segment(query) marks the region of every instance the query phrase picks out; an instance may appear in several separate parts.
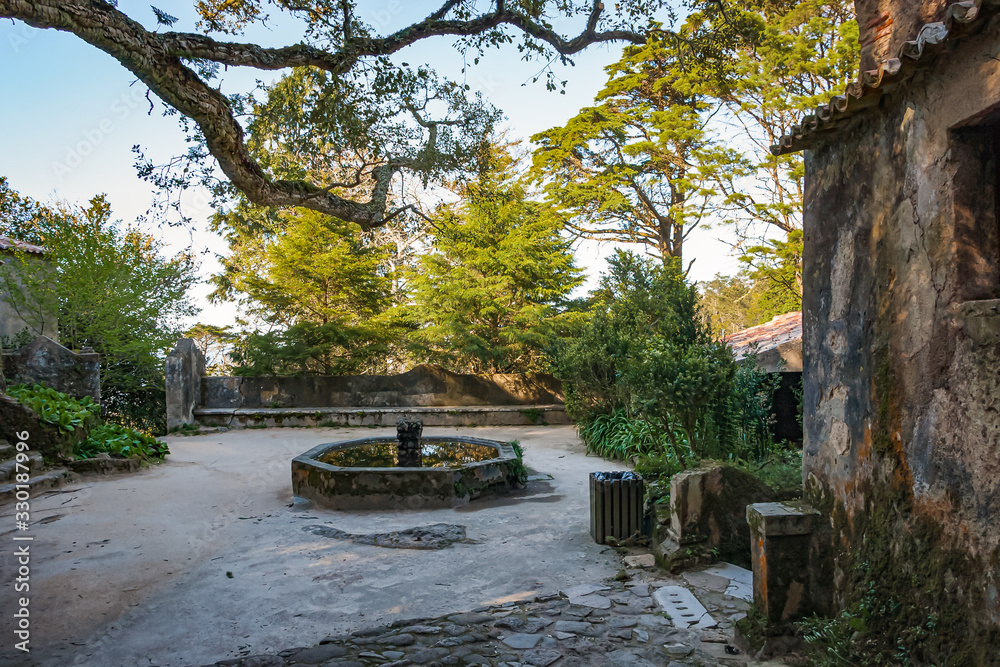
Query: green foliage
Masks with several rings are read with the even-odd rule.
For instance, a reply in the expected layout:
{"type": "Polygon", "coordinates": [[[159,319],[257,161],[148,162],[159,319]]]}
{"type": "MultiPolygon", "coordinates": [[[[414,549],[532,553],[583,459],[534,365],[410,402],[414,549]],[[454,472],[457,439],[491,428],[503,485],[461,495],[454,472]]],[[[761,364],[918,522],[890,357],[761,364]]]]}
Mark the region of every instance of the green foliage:
{"type": "Polygon", "coordinates": [[[359,233],[358,227],[305,209],[278,213],[266,235],[243,237],[235,252],[225,260],[225,271],[213,279],[217,287],[214,298],[236,298],[247,312],[269,326],[270,330],[248,332],[235,341],[231,354],[237,375],[295,375],[310,374],[333,375],[384,371],[400,354],[400,343],[408,327],[398,314],[392,311],[394,274],[389,265],[389,250],[385,245],[373,244],[359,233]]]}
{"type": "Polygon", "coordinates": [[[383,329],[363,324],[353,326],[335,322],[322,323],[302,322],[283,330],[263,333],[249,333],[239,341],[232,353],[232,358],[237,365],[232,372],[236,376],[342,375],[361,374],[382,368],[385,360],[393,351],[394,339],[383,329]]]}
{"type": "Polygon", "coordinates": [[[720,408],[715,418],[721,426],[723,441],[727,443],[724,452],[713,453],[718,458],[734,461],[763,461],[775,450],[771,429],[773,418],[771,412],[774,394],[780,383],[780,377],[776,374],[766,372],[758,367],[754,353],[737,365],[727,399],[719,404],[720,408]]]}
{"type": "MultiPolygon", "coordinates": [[[[601,413],[594,415],[592,419],[581,422],[578,427],[579,435],[586,445],[588,454],[596,454],[604,458],[621,461],[628,461],[660,450],[663,442],[667,439],[660,426],[633,417],[623,408],[619,408],[609,413],[601,413]]],[[[683,438],[683,432],[676,436],[683,438]]]]}
{"type": "Polygon", "coordinates": [[[29,385],[17,384],[9,387],[6,392],[9,396],[38,413],[43,421],[56,425],[70,433],[80,427],[90,426],[87,437],[75,445],[74,453],[79,459],[93,458],[99,453],[107,453],[117,458],[162,458],[170,452],[165,444],[152,437],[114,423],[103,423],[99,422],[100,406],[88,397],[77,399],[42,384],[29,385]]]}
{"type": "Polygon", "coordinates": [[[191,338],[202,353],[206,358],[206,374],[211,375],[222,376],[230,374],[232,367],[230,356],[233,346],[239,339],[229,326],[217,326],[199,322],[183,333],[184,337],[191,338]]]}
{"type": "Polygon", "coordinates": [[[746,266],[750,277],[763,287],[757,302],[756,307],[762,321],[766,321],[777,315],[802,309],[802,268],[803,234],[801,230],[792,230],[787,235],[787,240],[770,240],[761,245],[749,247],[741,258],[741,262],[746,266]]]}
{"type": "Polygon", "coordinates": [[[111,220],[111,207],[103,196],[96,196],[84,210],[67,206],[48,208],[35,204],[30,216],[25,213],[23,204],[12,214],[0,210],[0,233],[47,247],[46,262],[32,261],[32,257],[15,255],[13,260],[0,267],[0,283],[10,291],[12,304],[38,334],[57,335],[44,329],[44,313],[58,313],[60,343],[71,349],[93,348],[101,357],[102,404],[105,418],[148,432],[164,431],[165,400],[163,370],[164,352],[178,339],[180,319],[196,312],[185,294],[196,279],[196,267],[191,256],[182,253],[171,258],[163,257],[161,244],[149,235],[111,220]]]}
{"type": "Polygon", "coordinates": [[[597,106],[584,108],[563,126],[552,128],[531,138],[540,145],[533,157],[533,177],[546,183],[545,193],[571,227],[584,238],[639,244],[661,260],[681,259],[684,239],[712,213],[714,172],[736,169],[737,155],[714,141],[705,126],[711,105],[683,71],[686,47],[671,39],[653,35],[645,45],[626,47],[620,60],[607,68],[609,80],[596,99],[597,106]]]}
{"type": "Polygon", "coordinates": [[[68,432],[72,432],[77,428],[85,426],[95,420],[101,408],[88,397],[79,400],[41,384],[28,385],[19,384],[8,387],[6,393],[38,414],[44,422],[56,425],[68,432]]]}
{"type": "Polygon", "coordinates": [[[30,328],[25,327],[12,336],[0,335],[0,349],[19,349],[29,344],[35,337],[30,328]]]}
{"type": "Polygon", "coordinates": [[[788,500],[802,498],[802,450],[798,448],[783,449],[776,445],[765,457],[756,460],[750,459],[739,459],[732,463],[766,484],[778,494],[779,499],[788,500]]]}
{"type": "Polygon", "coordinates": [[[152,437],[117,424],[105,423],[92,428],[87,438],[76,445],[74,452],[79,459],[87,459],[94,458],[101,453],[106,453],[116,458],[162,459],[170,453],[166,444],[152,437]]]}
{"type": "Polygon", "coordinates": [[[732,462],[756,462],[766,460],[776,448],[770,433],[771,406],[778,379],[757,368],[754,358],[737,365],[728,347],[713,336],[708,322],[700,314],[698,293],[683,278],[674,260],[663,265],[620,251],[609,260],[609,267],[592,299],[592,318],[577,338],[561,341],[553,347],[555,373],[563,382],[567,406],[589,451],[620,460],[644,457],[644,465],[661,477],[706,457],[732,462]]]}
{"type": "Polygon", "coordinates": [[[515,172],[516,164],[504,147],[493,147],[477,180],[460,187],[461,200],[457,208],[444,208],[434,225],[431,250],[419,258],[418,267],[410,277],[413,302],[407,313],[419,326],[411,338],[420,357],[461,372],[486,373],[511,373],[544,370],[544,351],[551,336],[570,331],[580,315],[561,307],[569,292],[581,282],[580,271],[574,266],[570,242],[559,234],[563,225],[547,208],[531,200],[515,172]]]}
{"type": "Polygon", "coordinates": [[[733,276],[725,276],[717,274],[712,280],[699,283],[698,288],[701,295],[701,306],[703,318],[710,324],[714,336],[721,338],[764,322],[760,304],[763,286],[744,273],[733,276]]]}
{"type": "Polygon", "coordinates": [[[509,442],[516,455],[516,463],[513,464],[512,469],[513,474],[516,479],[518,484],[523,486],[528,481],[529,471],[523,460],[523,455],[524,451],[519,441],[515,440],[509,442]]]}

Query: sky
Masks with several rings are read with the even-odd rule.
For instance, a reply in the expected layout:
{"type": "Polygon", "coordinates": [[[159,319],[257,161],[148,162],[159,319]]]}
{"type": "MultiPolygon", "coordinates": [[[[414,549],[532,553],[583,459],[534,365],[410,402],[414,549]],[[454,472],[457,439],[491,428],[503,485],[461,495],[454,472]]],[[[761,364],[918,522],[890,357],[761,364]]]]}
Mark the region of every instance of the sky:
{"type": "MultiPolygon", "coordinates": [[[[6,176],[14,190],[41,201],[63,200],[81,205],[98,193],[107,193],[117,219],[132,223],[146,212],[154,196],[151,186],[137,177],[132,147],[138,145],[154,160],[165,161],[187,149],[176,117],[164,117],[158,100],[113,58],[69,33],[31,28],[19,22],[2,21],[0,27],[0,176],[6,176]]],[[[565,94],[546,91],[542,81],[531,82],[545,64],[538,61],[523,62],[515,49],[493,50],[462,75],[462,57],[447,38],[425,40],[400,52],[395,59],[414,65],[425,62],[442,74],[462,80],[504,111],[510,138],[527,140],[532,134],[564,123],[582,107],[590,105],[606,79],[603,68],[618,59],[622,45],[597,45],[574,57],[575,67],[556,67],[558,79],[566,79],[565,94]]],[[[174,228],[147,223],[145,230],[163,240],[171,253],[190,248],[200,257],[203,279],[219,269],[215,254],[227,252],[224,241],[206,229],[205,221],[212,211],[206,193],[194,191],[183,199],[184,213],[194,218],[194,227],[174,228]]],[[[739,269],[720,230],[696,230],[685,246],[685,256],[696,259],[689,276],[694,280],[710,280],[716,273],[731,274],[739,269]]],[[[388,33],[428,14],[436,3],[399,0],[359,0],[362,16],[377,29],[388,33]]],[[[302,37],[297,25],[290,22],[257,29],[238,39],[275,47],[295,43],[302,37]]],[[[218,325],[232,324],[238,312],[234,304],[207,304],[208,284],[201,283],[192,292],[203,312],[192,320],[218,325]]],[[[583,241],[577,245],[577,262],[589,277],[581,292],[593,287],[611,247],[583,241]]],[[[272,80],[277,74],[240,68],[227,70],[222,81],[223,93],[250,90],[255,79],[272,80]]],[[[196,18],[190,2],[161,2],[156,6],[180,19],[171,30],[193,31],[196,18]]],[[[149,29],[157,27],[149,3],[121,0],[117,7],[149,29]]],[[[573,24],[555,25],[570,34],[579,28],[573,24]]]]}

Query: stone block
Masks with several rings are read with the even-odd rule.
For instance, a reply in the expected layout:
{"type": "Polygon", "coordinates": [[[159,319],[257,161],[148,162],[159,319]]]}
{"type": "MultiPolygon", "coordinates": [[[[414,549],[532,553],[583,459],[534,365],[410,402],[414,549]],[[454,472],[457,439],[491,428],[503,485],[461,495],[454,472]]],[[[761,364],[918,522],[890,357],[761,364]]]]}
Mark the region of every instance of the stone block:
{"type": "Polygon", "coordinates": [[[770,488],[749,474],[730,466],[718,464],[685,471],[674,476],[671,481],[671,516],[669,537],[685,554],[692,545],[698,545],[699,551],[716,553],[722,559],[740,564],[749,565],[750,530],[746,518],[746,508],[750,504],[773,500],[774,494],[770,488]]]}
{"type": "Polygon", "coordinates": [[[753,597],[755,605],[761,610],[768,623],[776,626],[800,619],[813,611],[810,588],[810,551],[812,536],[820,516],[819,511],[802,503],[761,503],[748,506],[746,511],[751,533],[751,545],[753,576],[753,597]]]}

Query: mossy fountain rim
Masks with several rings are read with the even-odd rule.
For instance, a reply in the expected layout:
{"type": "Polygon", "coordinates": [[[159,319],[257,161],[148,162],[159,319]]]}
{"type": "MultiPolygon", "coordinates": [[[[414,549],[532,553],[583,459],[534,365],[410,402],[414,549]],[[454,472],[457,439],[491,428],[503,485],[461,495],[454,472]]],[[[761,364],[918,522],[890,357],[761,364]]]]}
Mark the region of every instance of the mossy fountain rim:
{"type": "Polygon", "coordinates": [[[332,509],[427,509],[455,507],[484,496],[505,493],[518,486],[517,473],[518,456],[510,443],[464,436],[433,436],[421,438],[421,443],[438,444],[454,442],[494,448],[498,454],[494,458],[447,467],[341,467],[317,460],[328,452],[386,442],[386,437],[373,437],[321,444],[294,458],[291,466],[294,495],[313,501],[316,505],[332,509]]]}

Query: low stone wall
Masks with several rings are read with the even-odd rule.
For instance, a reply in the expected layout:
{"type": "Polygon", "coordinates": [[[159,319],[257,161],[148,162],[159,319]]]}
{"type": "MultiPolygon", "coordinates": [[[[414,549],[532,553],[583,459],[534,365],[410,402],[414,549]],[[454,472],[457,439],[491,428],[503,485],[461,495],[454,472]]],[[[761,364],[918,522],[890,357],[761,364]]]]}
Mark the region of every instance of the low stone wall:
{"type": "Polygon", "coordinates": [[[99,404],[101,397],[99,355],[93,352],[75,353],[51,339],[40,335],[30,343],[18,350],[2,353],[2,375],[8,384],[31,384],[42,383],[51,388],[77,398],[89,397],[99,404]]]}
{"type": "Polygon", "coordinates": [[[427,426],[464,426],[561,424],[570,423],[564,407],[561,383],[551,376],[502,374],[487,376],[457,374],[435,366],[420,365],[404,374],[384,376],[227,377],[206,377],[204,357],[191,339],[181,339],[166,360],[167,427],[171,432],[187,425],[223,426],[231,428],[257,428],[281,426],[392,426],[398,419],[419,419],[427,426]]]}
{"type": "Polygon", "coordinates": [[[433,366],[421,365],[403,374],[386,376],[229,377],[202,377],[199,409],[269,409],[318,407],[341,408],[353,407],[366,408],[543,405],[561,404],[563,400],[561,382],[550,376],[501,375],[481,376],[458,374],[433,366]]]}

